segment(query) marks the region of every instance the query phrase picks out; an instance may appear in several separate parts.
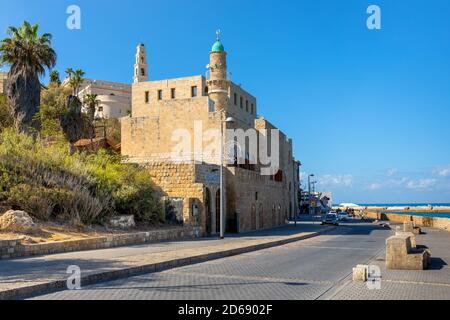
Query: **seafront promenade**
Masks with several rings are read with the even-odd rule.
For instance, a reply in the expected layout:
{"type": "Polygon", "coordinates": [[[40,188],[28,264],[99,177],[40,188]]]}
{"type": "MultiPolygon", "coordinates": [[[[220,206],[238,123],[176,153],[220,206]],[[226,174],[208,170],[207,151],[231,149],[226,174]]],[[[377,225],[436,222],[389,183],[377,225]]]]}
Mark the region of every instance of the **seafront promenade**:
{"type": "Polygon", "coordinates": [[[149,300],[249,300],[357,300],[361,299],[388,300],[407,300],[450,299],[450,232],[424,227],[424,234],[418,237],[418,242],[429,247],[433,256],[429,270],[419,271],[406,271],[388,270],[384,267],[385,257],[385,240],[393,234],[396,224],[389,229],[375,223],[356,221],[350,221],[331,231],[316,237],[284,245],[231,257],[173,269],[165,271],[125,278],[84,287],[76,291],[64,291],[35,297],[32,299],[95,300],[120,300],[124,299],[149,300]],[[378,265],[381,270],[381,283],[378,289],[369,288],[366,283],[352,281],[352,268],[358,264],[378,265]]]}
{"type": "Polygon", "coordinates": [[[228,235],[223,241],[216,238],[205,238],[196,240],[176,241],[122,247],[106,249],[54,254],[32,257],[2,260],[0,264],[0,299],[16,299],[32,295],[36,295],[66,288],[67,272],[68,266],[77,266],[81,272],[81,281],[83,285],[87,283],[94,283],[136,275],[161,271],[240,254],[269,248],[314,237],[334,229],[334,227],[325,226],[312,222],[306,222],[296,225],[291,224],[283,227],[237,235],[228,235]]]}
{"type": "Polygon", "coordinates": [[[417,237],[418,244],[429,247],[432,257],[429,270],[417,271],[386,270],[385,265],[385,241],[402,225],[392,222],[381,222],[353,219],[342,223],[337,227],[320,226],[320,220],[305,216],[296,226],[292,224],[280,228],[235,236],[228,236],[225,240],[211,239],[154,244],[43,256],[1,261],[0,297],[7,298],[106,300],[139,299],[196,300],[255,300],[266,299],[297,300],[336,299],[340,300],[375,299],[450,299],[450,232],[435,228],[423,227],[423,233],[417,237]],[[366,283],[352,281],[352,270],[358,263],[381,267],[381,281],[379,290],[370,289],[366,283]],[[77,265],[81,268],[83,277],[81,290],[66,290],[66,270],[69,265],[77,265]]]}

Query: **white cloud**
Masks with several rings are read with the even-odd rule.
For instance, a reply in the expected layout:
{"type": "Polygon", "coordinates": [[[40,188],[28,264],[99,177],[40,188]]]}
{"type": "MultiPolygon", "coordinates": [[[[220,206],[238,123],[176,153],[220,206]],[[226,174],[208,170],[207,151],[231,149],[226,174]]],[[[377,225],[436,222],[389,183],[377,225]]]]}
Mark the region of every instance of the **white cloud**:
{"type": "Polygon", "coordinates": [[[348,187],[352,186],[353,182],[353,176],[348,174],[344,175],[340,174],[336,175],[324,175],[319,177],[318,180],[321,185],[326,186],[344,186],[348,187]]]}
{"type": "Polygon", "coordinates": [[[438,181],[435,179],[426,178],[422,179],[414,179],[403,177],[400,179],[388,179],[382,182],[378,181],[368,184],[367,188],[371,190],[390,189],[406,188],[407,189],[424,189],[431,188],[436,186],[438,181]]]}
{"type": "Polygon", "coordinates": [[[435,180],[437,179],[420,179],[418,180],[409,180],[407,184],[406,183],[406,188],[411,189],[426,189],[435,186],[437,181],[435,180]]]}
{"type": "Polygon", "coordinates": [[[378,190],[383,188],[383,185],[380,183],[373,183],[371,184],[367,187],[371,190],[378,190]]]}
{"type": "Polygon", "coordinates": [[[447,166],[447,167],[439,169],[440,170],[437,170],[438,175],[440,175],[442,177],[449,177],[450,175],[450,165],[447,166]]]}

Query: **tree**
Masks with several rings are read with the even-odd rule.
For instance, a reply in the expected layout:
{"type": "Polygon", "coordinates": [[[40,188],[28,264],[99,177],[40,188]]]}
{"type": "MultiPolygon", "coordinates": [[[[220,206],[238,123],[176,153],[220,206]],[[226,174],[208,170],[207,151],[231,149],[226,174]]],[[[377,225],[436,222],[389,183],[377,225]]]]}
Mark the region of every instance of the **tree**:
{"type": "Polygon", "coordinates": [[[74,96],[78,96],[80,88],[84,80],[84,78],[85,72],[80,69],[75,70],[71,68],[66,69],[66,73],[69,78],[69,85],[73,90],[73,94],[74,96]]]}
{"type": "Polygon", "coordinates": [[[50,84],[54,84],[58,86],[62,85],[61,84],[59,72],[55,70],[53,70],[50,74],[50,84]]]}
{"type": "Polygon", "coordinates": [[[87,111],[89,123],[92,128],[91,138],[95,137],[95,131],[94,126],[95,114],[97,107],[100,102],[101,101],[97,99],[98,95],[96,94],[86,94],[83,99],[83,104],[87,107],[87,111]]]}
{"type": "Polygon", "coordinates": [[[98,95],[96,94],[86,94],[83,99],[84,104],[87,108],[89,120],[92,124],[94,122],[95,118],[95,114],[97,107],[100,102],[101,101],[97,99],[98,95]]]}
{"type": "Polygon", "coordinates": [[[41,124],[41,136],[46,137],[58,137],[62,135],[61,119],[68,111],[66,105],[67,98],[71,93],[71,89],[66,86],[59,86],[51,82],[49,86],[44,90],[42,90],[40,111],[36,116],[41,124]]]}
{"type": "Polygon", "coordinates": [[[21,132],[26,131],[31,127],[34,115],[39,111],[41,87],[39,76],[45,75],[45,69],[49,70],[55,66],[56,62],[56,54],[51,45],[52,35],[47,33],[40,35],[38,34],[39,28],[38,24],[31,25],[26,20],[20,28],[13,27],[9,27],[7,32],[10,37],[3,39],[0,43],[0,64],[6,64],[10,66],[9,76],[9,83],[7,91],[7,96],[16,128],[21,132]]]}
{"type": "Polygon", "coordinates": [[[85,74],[82,70],[69,68],[65,71],[69,79],[68,83],[72,90],[72,95],[67,97],[65,105],[67,111],[61,118],[61,125],[66,136],[70,143],[87,136],[92,136],[91,126],[85,114],[81,114],[82,104],[78,97],[81,85],[83,84],[85,74]]]}

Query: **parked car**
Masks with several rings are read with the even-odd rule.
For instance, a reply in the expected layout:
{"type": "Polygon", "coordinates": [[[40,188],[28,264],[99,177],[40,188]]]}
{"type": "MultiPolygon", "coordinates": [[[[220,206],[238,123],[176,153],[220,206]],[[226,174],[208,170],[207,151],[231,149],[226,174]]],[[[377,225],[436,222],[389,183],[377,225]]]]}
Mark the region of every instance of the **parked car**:
{"type": "Polygon", "coordinates": [[[339,225],[338,218],[337,214],[331,213],[325,216],[322,221],[322,225],[328,225],[326,224],[338,226],[339,225]]]}
{"type": "Polygon", "coordinates": [[[339,213],[337,216],[339,221],[348,221],[349,219],[349,215],[345,212],[341,212],[343,213],[339,213]]]}

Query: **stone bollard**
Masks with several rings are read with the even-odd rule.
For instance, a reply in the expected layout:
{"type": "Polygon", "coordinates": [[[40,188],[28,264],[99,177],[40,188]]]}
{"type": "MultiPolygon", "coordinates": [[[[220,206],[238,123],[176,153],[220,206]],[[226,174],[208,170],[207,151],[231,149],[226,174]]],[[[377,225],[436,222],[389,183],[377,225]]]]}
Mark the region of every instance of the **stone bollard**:
{"type": "Polygon", "coordinates": [[[404,233],[388,238],[386,241],[386,268],[392,270],[423,270],[427,268],[431,258],[429,250],[413,248],[411,241],[411,233],[403,232],[404,233]]]}
{"type": "Polygon", "coordinates": [[[403,236],[405,235],[410,237],[411,247],[412,249],[416,249],[417,247],[416,235],[414,233],[410,232],[401,231],[397,230],[396,232],[396,236],[403,236]]]}
{"type": "Polygon", "coordinates": [[[415,225],[413,221],[408,221],[404,222],[404,229],[403,231],[408,233],[412,233],[416,235],[420,235],[421,231],[421,229],[417,227],[415,227],[415,225]]]}
{"type": "Polygon", "coordinates": [[[407,233],[412,233],[414,228],[414,225],[412,221],[405,221],[403,225],[404,225],[404,229],[403,231],[407,233]]]}
{"type": "Polygon", "coordinates": [[[368,272],[369,266],[365,265],[358,265],[354,268],[353,269],[353,281],[355,281],[366,282],[368,279],[368,272]]]}

